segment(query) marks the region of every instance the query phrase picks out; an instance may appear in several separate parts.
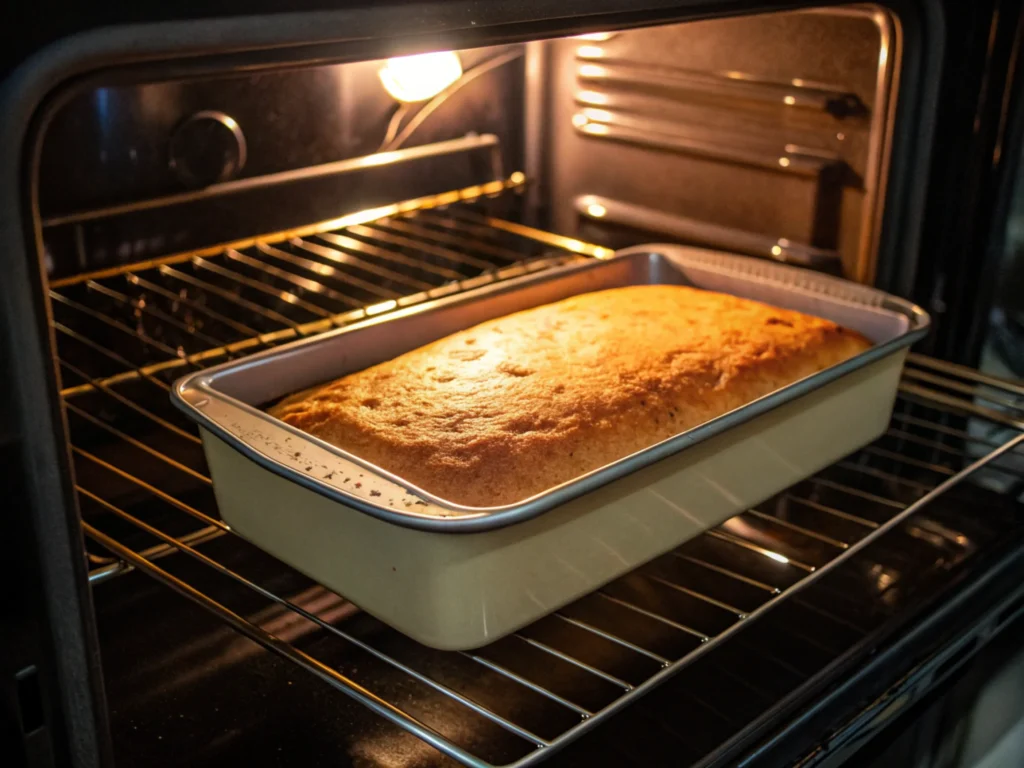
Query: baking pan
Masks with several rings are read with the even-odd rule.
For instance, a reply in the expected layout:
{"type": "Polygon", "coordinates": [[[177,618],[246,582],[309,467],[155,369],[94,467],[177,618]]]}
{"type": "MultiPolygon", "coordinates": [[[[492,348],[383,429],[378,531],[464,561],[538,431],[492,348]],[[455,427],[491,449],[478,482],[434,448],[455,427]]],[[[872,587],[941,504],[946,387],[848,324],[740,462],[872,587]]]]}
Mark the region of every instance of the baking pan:
{"type": "Polygon", "coordinates": [[[913,304],[867,287],[775,263],[675,245],[649,245],[625,250],[608,259],[576,263],[475,288],[428,300],[354,325],[192,374],[178,381],[171,394],[176,405],[199,423],[219,507],[226,522],[241,535],[423,644],[445,649],[467,649],[490,642],[554,610],[778,492],[871,441],[887,428],[906,351],[927,332],[928,316],[913,304]],[[709,422],[517,504],[475,509],[450,503],[266,414],[260,407],[289,394],[384,361],[479,322],[582,293],[635,284],[682,284],[737,295],[832,320],[866,335],[874,345],[856,357],[790,385],[709,422]]]}

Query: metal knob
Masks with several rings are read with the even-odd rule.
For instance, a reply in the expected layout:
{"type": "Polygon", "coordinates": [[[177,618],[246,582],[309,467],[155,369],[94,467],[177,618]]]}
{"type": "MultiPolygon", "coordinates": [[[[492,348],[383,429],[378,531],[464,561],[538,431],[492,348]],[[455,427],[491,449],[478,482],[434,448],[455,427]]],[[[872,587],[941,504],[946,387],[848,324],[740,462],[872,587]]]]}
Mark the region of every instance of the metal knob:
{"type": "Polygon", "coordinates": [[[200,188],[235,178],[245,165],[247,152],[245,136],[237,122],[227,114],[213,110],[204,110],[191,115],[174,130],[169,143],[169,165],[179,181],[188,188],[200,188]]]}

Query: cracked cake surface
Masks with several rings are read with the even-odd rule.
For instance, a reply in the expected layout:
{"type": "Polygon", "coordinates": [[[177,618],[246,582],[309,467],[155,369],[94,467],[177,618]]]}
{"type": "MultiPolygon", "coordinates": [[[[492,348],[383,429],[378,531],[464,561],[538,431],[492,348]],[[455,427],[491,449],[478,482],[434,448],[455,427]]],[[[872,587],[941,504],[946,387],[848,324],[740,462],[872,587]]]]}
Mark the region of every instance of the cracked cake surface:
{"type": "Polygon", "coordinates": [[[516,503],[678,434],[859,353],[871,345],[862,335],[823,319],[724,294],[674,285],[643,285],[587,293],[484,322],[377,365],[292,396],[269,409],[272,415],[367,461],[448,502],[477,508],[516,503]]]}

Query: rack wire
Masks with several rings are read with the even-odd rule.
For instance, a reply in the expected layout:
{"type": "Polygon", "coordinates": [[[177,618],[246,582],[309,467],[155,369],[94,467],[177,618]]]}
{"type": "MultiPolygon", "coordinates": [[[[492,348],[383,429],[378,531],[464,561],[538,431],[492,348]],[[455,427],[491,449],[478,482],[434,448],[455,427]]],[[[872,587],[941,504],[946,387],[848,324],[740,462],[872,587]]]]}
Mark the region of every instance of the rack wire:
{"type": "MultiPolygon", "coordinates": [[[[736,636],[753,619],[785,603],[888,531],[904,525],[927,503],[958,484],[971,483],[1014,495],[1024,493],[1024,386],[912,355],[890,428],[877,442],[594,593],[491,646],[468,653],[435,652],[398,635],[316,584],[298,594],[285,594],[245,574],[238,560],[223,555],[250,548],[220,520],[195,427],[169,405],[169,382],[185,372],[435,296],[596,253],[596,247],[488,216],[473,204],[458,204],[439,210],[416,209],[300,236],[91,275],[53,287],[51,298],[77,484],[87,537],[100,549],[91,553],[93,585],[139,569],[221,618],[238,632],[294,663],[460,763],[471,766],[530,765],[582,735],[650,689],[736,636]],[[229,605],[195,576],[195,570],[232,584],[265,605],[260,611],[229,605]],[[329,658],[298,641],[310,632],[325,637],[334,649],[329,658]]],[[[937,522],[916,521],[914,531],[943,550],[946,564],[971,553],[971,537],[937,522]]],[[[899,552],[878,565],[878,611],[900,577],[899,552]]],[[[695,694],[695,706],[716,712],[707,694],[695,694]]],[[[801,638],[812,656],[821,639],[801,638]]],[[[802,604],[821,618],[828,610],[802,604]]]]}

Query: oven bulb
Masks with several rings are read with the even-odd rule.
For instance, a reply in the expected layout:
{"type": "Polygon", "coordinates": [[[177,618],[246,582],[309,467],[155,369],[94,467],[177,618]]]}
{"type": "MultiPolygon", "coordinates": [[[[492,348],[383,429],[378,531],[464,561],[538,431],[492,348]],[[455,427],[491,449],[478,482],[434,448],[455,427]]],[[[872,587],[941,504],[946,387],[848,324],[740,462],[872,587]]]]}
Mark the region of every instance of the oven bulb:
{"type": "Polygon", "coordinates": [[[462,76],[463,70],[458,54],[453,51],[443,51],[388,59],[379,72],[379,76],[386,91],[399,102],[410,103],[424,101],[436,95],[455,82],[462,76]]]}

